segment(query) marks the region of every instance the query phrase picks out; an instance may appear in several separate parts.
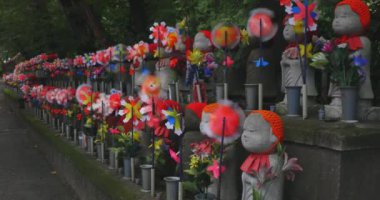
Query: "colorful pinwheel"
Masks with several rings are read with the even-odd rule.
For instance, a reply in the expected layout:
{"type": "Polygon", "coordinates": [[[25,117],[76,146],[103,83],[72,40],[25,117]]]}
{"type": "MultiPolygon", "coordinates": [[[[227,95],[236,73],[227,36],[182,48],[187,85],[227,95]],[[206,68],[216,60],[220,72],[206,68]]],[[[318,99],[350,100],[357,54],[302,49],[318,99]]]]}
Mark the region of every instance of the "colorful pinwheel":
{"type": "Polygon", "coordinates": [[[121,101],[121,105],[122,107],[117,114],[124,117],[123,122],[124,123],[128,123],[132,118],[133,122],[133,125],[138,125],[138,124],[142,119],[142,113],[140,112],[142,103],[139,99],[136,99],[132,97],[130,97],[129,96],[128,101],[124,100],[121,101]]]}
{"type": "Polygon", "coordinates": [[[176,111],[178,110],[171,108],[167,109],[169,110],[162,110],[162,115],[163,113],[167,120],[167,122],[165,123],[165,127],[166,125],[167,129],[174,130],[174,133],[178,135],[178,136],[182,135],[183,132],[182,127],[182,121],[181,114],[176,111]]]}
{"type": "Polygon", "coordinates": [[[316,21],[317,17],[317,13],[314,11],[316,7],[316,3],[313,3],[309,5],[307,0],[303,1],[305,2],[303,3],[299,0],[294,0],[294,1],[297,6],[298,7],[293,7],[291,12],[293,15],[293,17],[289,19],[289,23],[294,26],[296,22],[301,21],[305,21],[307,22],[309,31],[314,31],[317,29],[317,25],[315,21],[316,21]]]}

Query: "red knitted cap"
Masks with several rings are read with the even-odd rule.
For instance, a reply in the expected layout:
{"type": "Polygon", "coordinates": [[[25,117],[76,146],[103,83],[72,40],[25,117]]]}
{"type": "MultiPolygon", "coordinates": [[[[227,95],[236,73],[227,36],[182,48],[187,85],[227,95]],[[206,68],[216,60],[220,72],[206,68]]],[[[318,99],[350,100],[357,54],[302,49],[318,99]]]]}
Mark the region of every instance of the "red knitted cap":
{"type": "Polygon", "coordinates": [[[199,119],[201,119],[202,113],[202,111],[207,104],[206,103],[202,103],[194,102],[196,103],[191,103],[186,106],[186,109],[189,110],[193,111],[194,113],[198,118],[199,119]]]}
{"type": "Polygon", "coordinates": [[[369,9],[367,5],[361,0],[343,0],[336,5],[338,6],[342,5],[346,5],[350,6],[351,10],[357,14],[360,18],[361,23],[364,29],[368,29],[370,25],[371,17],[369,9]]]}
{"type": "Polygon", "coordinates": [[[284,139],[283,128],[283,123],[281,117],[277,114],[271,111],[263,110],[255,110],[251,112],[253,113],[257,113],[261,115],[264,119],[264,120],[268,122],[272,128],[272,131],[273,133],[277,138],[280,143],[282,143],[284,139]]]}

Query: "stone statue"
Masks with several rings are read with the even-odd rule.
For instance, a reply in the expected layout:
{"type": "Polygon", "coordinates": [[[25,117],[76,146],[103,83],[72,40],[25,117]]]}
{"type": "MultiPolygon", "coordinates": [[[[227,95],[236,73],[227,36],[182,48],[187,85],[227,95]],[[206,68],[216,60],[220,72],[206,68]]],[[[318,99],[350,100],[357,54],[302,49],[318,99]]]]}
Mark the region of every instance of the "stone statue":
{"type": "Polygon", "coordinates": [[[244,131],[241,140],[243,146],[250,154],[241,166],[242,174],[242,181],[243,187],[242,196],[242,200],[252,200],[254,194],[260,196],[262,200],[282,200],[283,193],[284,175],[282,172],[282,168],[284,163],[284,159],[279,154],[275,152],[277,145],[283,141],[283,130],[281,118],[275,113],[270,111],[259,110],[257,111],[253,111],[246,119],[244,125],[244,131]]]}
{"type": "MultiPolygon", "coordinates": [[[[276,111],[282,114],[287,114],[287,96],[286,87],[291,86],[302,86],[303,84],[302,69],[304,60],[299,58],[300,56],[299,49],[296,44],[303,44],[304,38],[305,37],[304,33],[295,33],[293,26],[289,24],[288,17],[286,17],[284,21],[285,26],[283,32],[284,39],[290,44],[288,46],[282,54],[282,58],[280,63],[282,72],[281,75],[282,80],[281,85],[281,90],[285,95],[283,101],[276,105],[276,111]]],[[[318,94],[315,85],[315,73],[314,69],[309,67],[307,70],[306,78],[307,92],[309,102],[315,102],[314,99],[318,94]]],[[[314,103],[309,103],[309,106],[314,103]]]]}
{"type": "MultiPolygon", "coordinates": [[[[350,57],[360,56],[369,62],[363,67],[365,74],[365,80],[359,85],[359,118],[363,118],[371,107],[374,96],[371,83],[370,63],[371,57],[371,41],[363,34],[368,30],[370,23],[370,12],[367,5],[360,0],[343,0],[337,4],[335,11],[335,15],[332,26],[334,33],[341,37],[334,41],[338,44],[347,44],[349,49],[352,51],[350,57]]],[[[341,96],[340,91],[337,85],[333,83],[330,84],[329,96],[332,97],[332,102],[328,105],[325,106],[327,119],[340,119],[342,113],[341,102],[341,96]]]]}
{"type": "Polygon", "coordinates": [[[160,78],[161,84],[161,90],[160,97],[164,99],[168,99],[169,88],[169,84],[177,82],[178,79],[177,74],[174,70],[170,68],[170,57],[171,57],[170,53],[166,52],[164,48],[158,47],[159,55],[160,59],[159,60],[156,64],[156,69],[155,74],[160,78]]]}
{"type": "Polygon", "coordinates": [[[193,91],[192,91],[195,101],[200,100],[196,98],[197,94],[195,87],[195,84],[199,84],[201,89],[202,102],[207,102],[207,99],[212,98],[212,94],[215,86],[213,79],[210,74],[206,73],[207,71],[210,72],[217,66],[214,61],[214,57],[212,52],[213,48],[213,45],[211,41],[211,35],[210,31],[203,30],[197,33],[194,38],[193,49],[197,49],[201,51],[204,55],[204,61],[200,67],[193,66],[188,63],[188,70],[197,70],[198,82],[194,79],[192,83],[193,87],[193,91]]]}

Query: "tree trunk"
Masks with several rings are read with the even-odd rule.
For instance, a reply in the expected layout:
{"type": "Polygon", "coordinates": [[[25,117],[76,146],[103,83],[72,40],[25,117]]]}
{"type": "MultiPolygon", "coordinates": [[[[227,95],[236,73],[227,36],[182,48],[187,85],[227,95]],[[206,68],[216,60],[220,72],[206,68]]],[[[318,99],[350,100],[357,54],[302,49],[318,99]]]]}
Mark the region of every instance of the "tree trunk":
{"type": "Polygon", "coordinates": [[[142,0],[129,0],[131,17],[131,21],[133,26],[131,30],[135,33],[136,37],[139,39],[146,39],[147,31],[147,17],[146,17],[144,1],[142,0]]]}
{"type": "Polygon", "coordinates": [[[95,15],[92,9],[85,1],[81,0],[59,0],[62,9],[67,19],[74,34],[78,37],[78,41],[80,44],[80,51],[87,51],[94,50],[96,47],[95,42],[101,46],[101,47],[105,47],[109,44],[107,39],[104,33],[104,29],[101,24],[100,21],[95,15]]]}

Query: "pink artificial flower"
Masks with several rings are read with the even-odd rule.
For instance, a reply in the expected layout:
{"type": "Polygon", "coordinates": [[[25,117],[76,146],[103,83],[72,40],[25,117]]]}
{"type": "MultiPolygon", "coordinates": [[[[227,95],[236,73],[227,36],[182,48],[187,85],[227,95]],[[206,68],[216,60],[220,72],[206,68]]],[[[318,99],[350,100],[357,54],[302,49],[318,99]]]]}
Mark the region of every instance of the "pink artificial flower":
{"type": "Polygon", "coordinates": [[[180,163],[180,159],[177,153],[175,152],[171,149],[169,149],[169,153],[172,159],[178,164],[180,163]]]}
{"type": "MultiPolygon", "coordinates": [[[[220,177],[220,170],[219,172],[220,167],[219,163],[215,160],[213,160],[213,165],[212,165],[208,167],[207,166],[207,171],[212,173],[213,177],[217,179],[220,177]]],[[[223,173],[225,171],[225,167],[223,166],[221,166],[221,172],[223,173]]]]}
{"type": "Polygon", "coordinates": [[[120,131],[118,129],[114,128],[109,128],[109,132],[113,135],[119,135],[120,133],[120,131]]]}
{"type": "Polygon", "coordinates": [[[325,43],[324,44],[321,50],[323,51],[321,52],[327,53],[331,53],[333,51],[334,45],[333,47],[333,42],[331,41],[329,41],[325,43]]]}
{"type": "Polygon", "coordinates": [[[227,67],[227,68],[231,68],[233,66],[234,62],[230,56],[227,56],[225,62],[224,60],[223,65],[227,67]]]}

